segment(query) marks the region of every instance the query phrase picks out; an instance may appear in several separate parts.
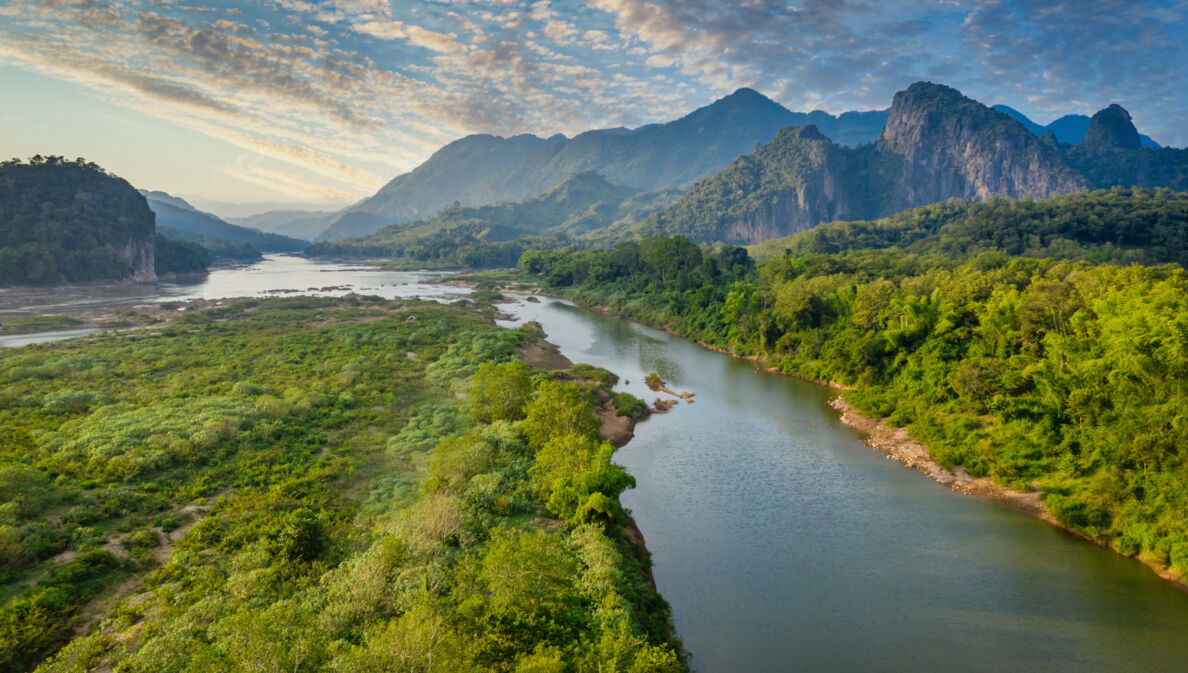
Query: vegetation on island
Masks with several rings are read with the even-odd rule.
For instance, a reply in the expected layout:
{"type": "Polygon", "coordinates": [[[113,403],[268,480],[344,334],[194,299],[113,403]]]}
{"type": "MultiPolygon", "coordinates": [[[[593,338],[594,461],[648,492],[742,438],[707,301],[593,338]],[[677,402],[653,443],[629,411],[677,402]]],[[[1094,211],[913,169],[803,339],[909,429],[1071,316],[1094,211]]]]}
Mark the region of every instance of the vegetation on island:
{"type": "Polygon", "coordinates": [[[180,315],[166,328],[0,351],[0,670],[236,671],[285,670],[681,671],[666,605],[648,581],[649,555],[628,537],[618,496],[632,478],[612,462],[613,447],[601,439],[593,406],[609,399],[610,373],[587,366],[547,374],[520,363],[518,350],[543,336],[535,322],[513,331],[493,326],[489,309],[351,296],[339,299],[303,297],[240,301],[180,315]]]}
{"type": "Polygon", "coordinates": [[[520,262],[521,276],[585,305],[598,305],[741,356],[758,356],[785,373],[855,386],[845,398],[861,411],[907,429],[942,463],[1020,490],[1039,490],[1047,508],[1064,524],[1154,565],[1188,575],[1188,372],[1188,276],[1180,266],[1120,266],[1100,261],[1178,261],[1183,253],[1183,195],[1122,190],[1035,204],[995,202],[973,206],[940,205],[878,223],[853,223],[806,234],[789,244],[790,252],[755,265],[742,248],[704,249],[683,238],[653,238],[623,243],[608,251],[528,251],[520,262]],[[843,249],[845,242],[882,248],[890,239],[920,251],[843,249]],[[1010,256],[996,242],[1012,251],[1071,256],[1075,259],[1010,256]]]}

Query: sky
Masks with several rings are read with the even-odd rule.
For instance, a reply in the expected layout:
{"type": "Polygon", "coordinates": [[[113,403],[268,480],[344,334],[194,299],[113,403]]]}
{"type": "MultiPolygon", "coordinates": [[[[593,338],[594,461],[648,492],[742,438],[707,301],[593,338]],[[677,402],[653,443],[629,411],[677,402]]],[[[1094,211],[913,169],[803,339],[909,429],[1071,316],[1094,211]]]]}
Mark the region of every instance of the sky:
{"type": "Polygon", "coordinates": [[[861,0],[781,2],[765,0],[260,0],[245,2],[180,0],[0,0],[0,158],[56,154],[87,157],[138,186],[217,203],[257,203],[341,206],[369,195],[393,177],[412,169],[444,144],[470,133],[550,135],[671,120],[744,86],[751,87],[796,111],[885,109],[894,93],[921,79],[947,84],[986,104],[1006,103],[1043,124],[1066,113],[1090,114],[1114,101],[1127,107],[1139,129],[1165,145],[1188,146],[1188,1],[861,0]]]}

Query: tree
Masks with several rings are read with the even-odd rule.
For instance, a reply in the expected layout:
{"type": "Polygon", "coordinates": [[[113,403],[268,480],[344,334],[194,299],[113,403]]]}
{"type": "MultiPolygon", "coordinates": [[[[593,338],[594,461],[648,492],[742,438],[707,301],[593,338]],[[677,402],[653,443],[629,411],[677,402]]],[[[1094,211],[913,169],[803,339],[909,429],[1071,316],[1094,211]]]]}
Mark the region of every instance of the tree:
{"type": "Polygon", "coordinates": [[[576,384],[553,381],[544,381],[538,385],[535,395],[525,408],[526,413],[523,428],[530,445],[538,449],[543,448],[551,438],[563,435],[573,435],[581,437],[597,437],[600,426],[589,406],[582,401],[579,388],[576,384]]]}
{"type": "Polygon", "coordinates": [[[524,418],[524,407],[531,394],[530,370],[524,363],[514,361],[496,365],[485,365],[477,370],[472,379],[469,394],[469,400],[474,420],[483,423],[490,423],[500,420],[518,420],[524,418]]]}

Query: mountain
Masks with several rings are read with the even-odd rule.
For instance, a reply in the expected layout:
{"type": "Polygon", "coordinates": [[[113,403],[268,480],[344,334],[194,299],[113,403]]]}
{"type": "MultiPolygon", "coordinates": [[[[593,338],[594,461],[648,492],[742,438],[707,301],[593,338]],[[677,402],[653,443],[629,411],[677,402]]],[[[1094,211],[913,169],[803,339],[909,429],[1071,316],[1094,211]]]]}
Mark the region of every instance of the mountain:
{"type": "Polygon", "coordinates": [[[306,240],[314,240],[323,232],[341,215],[340,211],[275,210],[242,217],[222,218],[228,222],[235,225],[268,233],[274,233],[306,240]]]}
{"type": "Polygon", "coordinates": [[[1178,191],[1188,191],[1188,149],[1144,147],[1127,111],[1119,105],[1112,105],[1095,114],[1091,119],[1084,141],[1077,145],[1060,144],[1057,148],[1067,163],[1085,176],[1091,186],[1097,188],[1116,186],[1165,187],[1178,191]]]}
{"type": "Polygon", "coordinates": [[[1025,198],[1043,198],[1085,189],[1088,183],[1064,163],[1058,153],[1008,117],[964,96],[955,89],[922,81],[895,95],[887,123],[876,145],[885,165],[899,165],[876,176],[872,185],[887,193],[887,199],[875,207],[884,214],[951,198],[982,200],[994,197],[1025,198]]]}
{"type": "Polygon", "coordinates": [[[152,280],[156,279],[154,245],[155,237],[154,216],[144,199],[130,184],[92,163],[37,156],[27,163],[12,159],[0,165],[0,285],[40,285],[74,283],[103,280],[152,280]]]}
{"type": "MultiPolygon", "coordinates": [[[[1065,115],[1055,120],[1046,126],[1042,126],[1030,119],[1022,113],[1006,105],[994,105],[994,109],[1010,116],[1019,122],[1036,136],[1041,136],[1048,131],[1052,131],[1059,142],[1071,144],[1079,144],[1084,140],[1089,129],[1091,118],[1084,115],[1065,115]]],[[[1143,146],[1156,149],[1161,147],[1157,142],[1143,134],[1138,134],[1143,146]]]]}
{"type": "Polygon", "coordinates": [[[1139,150],[1142,146],[1139,134],[1133,124],[1128,111],[1116,104],[1111,105],[1095,114],[1091,120],[1082,144],[1090,148],[1102,150],[1139,150]]]}
{"type": "Polygon", "coordinates": [[[204,271],[212,259],[208,251],[192,243],[171,240],[157,233],[154,213],[144,196],[126,181],[83,159],[71,161],[56,156],[44,157],[39,155],[26,162],[14,159],[0,164],[0,286],[25,285],[55,285],[102,281],[154,281],[160,276],[204,271]]]}
{"type": "Polygon", "coordinates": [[[571,176],[546,192],[520,202],[478,207],[451,206],[429,219],[415,222],[389,225],[367,236],[316,243],[306,251],[307,255],[330,257],[378,257],[403,258],[437,266],[513,265],[526,244],[499,246],[481,253],[495,258],[476,259],[467,256],[477,254],[475,246],[512,242],[525,237],[551,237],[560,242],[609,227],[614,222],[638,219],[672,202],[678,194],[670,192],[644,192],[612,184],[596,173],[585,172],[571,176]]]}
{"type": "Polygon", "coordinates": [[[723,168],[737,157],[774,138],[780,128],[812,123],[840,144],[873,143],[886,118],[887,111],[845,113],[836,117],[825,112],[795,113],[751,89],[742,89],[677,120],[630,129],[619,128],[589,131],[570,138],[560,135],[545,139],[530,135],[502,138],[486,135],[468,136],[443,147],[418,168],[391,181],[371,197],[352,207],[317,238],[327,240],[370,233],[384,225],[428,218],[450,205],[477,206],[519,201],[540,194],[576,174],[594,171],[613,184],[628,186],[639,192],[685,188],[723,168]]]}
{"type": "Polygon", "coordinates": [[[1041,198],[1083,190],[1089,183],[1066,164],[1056,149],[1041,141],[1009,117],[977,103],[949,87],[921,82],[896,95],[877,143],[852,149],[839,147],[813,127],[783,130],[772,142],[734,161],[727,169],[697,184],[670,208],[652,217],[637,233],[680,234],[697,241],[756,242],[801,231],[826,220],[878,218],[911,207],[954,198],[982,200],[994,197],[1041,198]]]}
{"type": "MultiPolygon", "coordinates": [[[[392,180],[372,196],[347,209],[340,217],[344,224],[335,221],[316,240],[334,240],[348,236],[364,235],[375,231],[386,224],[430,217],[456,201],[464,201],[466,205],[479,205],[467,197],[467,193],[486,177],[505,169],[522,155],[552,143],[564,141],[563,137],[544,139],[525,134],[508,138],[480,134],[465,137],[444,146],[417,168],[392,180]],[[368,219],[360,214],[373,216],[368,219]]],[[[509,195],[502,200],[515,200],[517,196],[509,195]]]]}
{"type": "Polygon", "coordinates": [[[227,252],[239,251],[229,255],[219,255],[240,258],[249,253],[244,246],[249,246],[259,252],[299,252],[308,245],[305,241],[275,234],[267,233],[230,224],[211,214],[197,210],[184,200],[161,192],[142,192],[149,206],[155,214],[158,231],[170,238],[200,243],[218,255],[220,249],[227,252]]]}

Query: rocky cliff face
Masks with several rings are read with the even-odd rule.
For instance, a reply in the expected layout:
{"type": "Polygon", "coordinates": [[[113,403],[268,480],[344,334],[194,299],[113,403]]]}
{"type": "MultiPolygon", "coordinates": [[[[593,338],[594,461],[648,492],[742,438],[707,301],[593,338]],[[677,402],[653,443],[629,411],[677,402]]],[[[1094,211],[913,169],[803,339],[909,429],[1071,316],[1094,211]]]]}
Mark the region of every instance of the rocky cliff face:
{"type": "Polygon", "coordinates": [[[986,107],[948,87],[919,82],[896,96],[877,144],[853,149],[838,147],[810,126],[781,130],[776,139],[695,186],[678,203],[652,221],[659,232],[710,242],[752,243],[797,233],[823,222],[846,219],[871,219],[949,199],[984,200],[997,197],[1043,199],[1088,189],[1088,181],[1066,163],[1054,143],[1041,141],[1011,117],[986,107]]]}
{"type": "MultiPolygon", "coordinates": [[[[750,243],[793,234],[810,228],[819,222],[844,219],[850,215],[849,200],[843,190],[845,180],[838,147],[818,132],[814,126],[782,129],[776,140],[758,151],[766,155],[791,152],[800,154],[795,170],[782,172],[779,177],[788,181],[783,185],[780,180],[760,180],[761,188],[757,196],[735,209],[723,224],[721,240],[734,243],[750,243]]],[[[763,156],[769,160],[775,157],[763,156]]]]}
{"type": "Polygon", "coordinates": [[[121,257],[128,262],[131,269],[131,280],[138,281],[157,281],[157,276],[155,270],[155,233],[151,232],[146,236],[134,236],[129,238],[120,250],[121,257]]]}
{"type": "Polygon", "coordinates": [[[887,122],[878,141],[878,151],[900,158],[894,174],[884,175],[888,190],[883,214],[953,198],[983,200],[996,197],[1021,198],[1046,198],[1087,189],[1087,182],[1067,166],[1053,148],[1042,142],[1013,119],[963,96],[956,89],[928,83],[917,83],[895,96],[887,122]]]}

